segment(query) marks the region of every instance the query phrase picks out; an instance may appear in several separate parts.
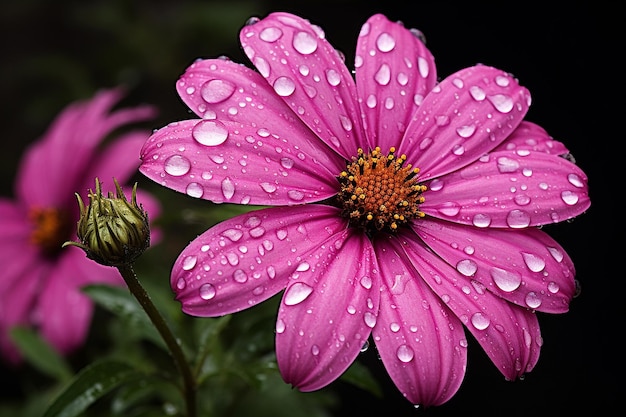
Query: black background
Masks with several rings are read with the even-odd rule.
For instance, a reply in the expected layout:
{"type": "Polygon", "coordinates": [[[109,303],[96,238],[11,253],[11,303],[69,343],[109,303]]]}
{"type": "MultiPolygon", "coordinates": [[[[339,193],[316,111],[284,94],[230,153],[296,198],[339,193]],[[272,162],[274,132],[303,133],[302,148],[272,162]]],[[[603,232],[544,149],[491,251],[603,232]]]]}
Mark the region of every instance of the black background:
{"type": "MultiPolygon", "coordinates": [[[[624,343],[622,335],[625,305],[623,251],[623,160],[626,118],[624,63],[623,13],[618,7],[597,2],[564,2],[559,8],[544,2],[535,5],[519,2],[454,3],[445,1],[330,1],[285,1],[241,2],[241,10],[252,9],[258,17],[277,10],[291,11],[323,27],[328,40],[346,55],[346,62],[351,64],[359,28],[370,15],[379,12],[423,32],[436,61],[440,78],[475,63],[484,63],[513,73],[530,91],[534,100],[526,119],[542,125],[555,138],[565,143],[590,179],[591,210],[573,221],[546,229],[573,257],[582,291],[565,315],[539,315],[544,343],[538,365],[523,381],[507,382],[476,344],[470,344],[467,374],[458,394],[444,406],[416,411],[389,382],[373,348],[364,357],[385,386],[382,400],[340,381],[333,386],[342,393],[343,406],[336,416],[376,415],[415,416],[465,415],[508,416],[568,415],[581,412],[607,416],[609,410],[620,409],[624,393],[623,377],[624,343]]],[[[20,154],[29,142],[39,137],[59,109],[72,100],[90,95],[96,88],[113,86],[122,81],[136,84],[126,102],[133,104],[150,102],[162,109],[154,128],[182,118],[186,112],[175,92],[174,81],[195,58],[226,54],[239,61],[248,63],[238,45],[238,32],[247,16],[234,27],[230,23],[200,30],[177,27],[170,17],[186,5],[208,4],[220,9],[238,7],[238,2],[182,1],[117,1],[130,17],[127,32],[134,36],[115,38],[99,26],[95,13],[106,2],[50,1],[2,2],[0,26],[0,130],[1,138],[0,193],[9,196],[20,154]],[[165,54],[153,46],[136,55],[130,45],[143,39],[173,39],[180,44],[165,54]]]]}

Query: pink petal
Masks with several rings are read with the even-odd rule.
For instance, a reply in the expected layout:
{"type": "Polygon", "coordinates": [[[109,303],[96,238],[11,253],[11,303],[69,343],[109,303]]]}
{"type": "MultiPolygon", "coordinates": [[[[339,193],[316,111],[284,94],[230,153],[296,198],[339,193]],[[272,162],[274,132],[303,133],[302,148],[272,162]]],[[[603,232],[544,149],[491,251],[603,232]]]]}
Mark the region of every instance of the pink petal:
{"type": "Polygon", "coordinates": [[[154,108],[146,106],[117,110],[109,113],[113,105],[121,98],[122,93],[119,89],[100,91],[90,100],[72,103],[57,117],[41,140],[32,145],[24,154],[16,180],[16,196],[30,206],[63,206],[66,196],[74,193],[80,185],[76,180],[83,180],[85,170],[96,155],[97,147],[109,134],[122,125],[147,119],[154,115],[154,108]]]}
{"type": "Polygon", "coordinates": [[[528,229],[520,231],[481,229],[437,221],[422,220],[414,223],[414,229],[418,236],[442,259],[464,277],[467,282],[476,282],[489,291],[524,308],[550,313],[562,313],[567,311],[575,290],[575,269],[572,261],[562,247],[544,232],[537,229],[528,229]]]}
{"type": "Polygon", "coordinates": [[[493,294],[481,283],[467,277],[431,251],[414,235],[409,232],[402,235],[403,247],[413,266],[433,290],[470,331],[502,374],[509,379],[513,380],[532,370],[538,359],[542,341],[536,315],[531,310],[516,306],[493,294]]]}
{"type": "Polygon", "coordinates": [[[379,290],[376,261],[370,241],[365,235],[353,229],[340,230],[327,244],[320,246],[303,258],[290,278],[281,302],[276,325],[276,352],[279,369],[285,381],[292,384],[302,391],[312,391],[322,388],[338,378],[357,357],[375,325],[379,302],[379,290]]]}
{"type": "Polygon", "coordinates": [[[506,140],[493,150],[500,151],[507,150],[544,152],[548,154],[562,156],[570,153],[563,143],[553,139],[544,128],[531,122],[523,121],[509,136],[506,140]]]}
{"type": "Polygon", "coordinates": [[[398,146],[411,118],[417,110],[422,100],[435,85],[437,78],[435,62],[432,55],[415,33],[411,32],[398,23],[393,23],[381,14],[375,14],[364,24],[359,35],[355,61],[357,89],[362,100],[362,108],[366,121],[370,149],[379,146],[385,152],[392,146],[398,146]]]}
{"type": "Polygon", "coordinates": [[[412,266],[396,238],[375,240],[376,257],[380,260],[381,274],[385,288],[381,294],[380,310],[376,326],[373,331],[374,339],[385,368],[402,394],[412,403],[426,407],[446,403],[458,390],[465,374],[467,359],[467,343],[463,327],[457,318],[450,314],[449,310],[424,282],[420,276],[423,270],[412,266]]]}
{"type": "Polygon", "coordinates": [[[456,170],[474,161],[500,144],[520,123],[528,110],[530,102],[530,96],[527,90],[519,85],[515,78],[506,72],[487,66],[480,65],[463,69],[447,77],[424,98],[419,110],[409,125],[398,151],[407,155],[407,161],[421,170],[420,175],[422,179],[434,178],[456,170]]]}
{"type": "MultiPolygon", "coordinates": [[[[191,196],[218,202],[264,205],[290,205],[322,200],[336,194],[339,186],[336,177],[344,168],[337,160],[327,159],[333,155],[319,148],[308,153],[299,147],[300,140],[291,141],[295,136],[285,135],[291,140],[278,140],[273,137],[262,140],[256,135],[257,128],[243,126],[230,121],[198,120],[188,120],[166,126],[153,134],[142,150],[141,156],[143,161],[140,170],[144,175],[162,185],[191,196]],[[193,131],[208,124],[229,130],[228,140],[218,146],[210,147],[201,144],[193,139],[193,131]]],[[[277,117],[275,127],[284,126],[286,131],[271,130],[281,135],[288,132],[289,123],[279,122],[277,117]]],[[[273,113],[265,113],[269,117],[273,113]]]]}
{"type": "Polygon", "coordinates": [[[175,263],[171,276],[171,286],[186,313],[197,316],[219,316],[246,309],[271,297],[285,288],[291,275],[296,272],[302,260],[346,227],[346,223],[339,215],[339,209],[322,205],[299,206],[271,208],[255,211],[234,217],[216,225],[192,241],[181,253],[175,263]]]}
{"type": "Polygon", "coordinates": [[[341,55],[329,44],[320,28],[297,16],[286,13],[273,13],[264,19],[252,22],[242,29],[240,35],[241,44],[245,53],[274,90],[293,110],[325,143],[347,159],[357,154],[357,147],[367,148],[367,144],[362,125],[355,83],[341,55]]]}
{"type": "Polygon", "coordinates": [[[419,208],[428,215],[458,223],[474,225],[478,227],[496,227],[517,229],[560,222],[577,216],[587,210],[590,204],[586,175],[581,169],[564,158],[542,152],[521,149],[514,151],[499,151],[487,155],[463,169],[434,180],[428,184],[429,190],[424,193],[425,202],[419,208]]]}

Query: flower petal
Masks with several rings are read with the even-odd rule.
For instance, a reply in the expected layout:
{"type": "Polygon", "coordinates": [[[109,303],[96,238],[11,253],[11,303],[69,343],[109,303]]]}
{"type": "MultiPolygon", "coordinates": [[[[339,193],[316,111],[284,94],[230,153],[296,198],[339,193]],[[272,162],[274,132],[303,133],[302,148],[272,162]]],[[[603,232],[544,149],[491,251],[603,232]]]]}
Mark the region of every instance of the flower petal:
{"type": "Polygon", "coordinates": [[[281,302],[276,325],[276,354],[280,371],[285,381],[292,384],[302,391],[312,391],[324,387],[340,376],[355,359],[366,342],[375,323],[379,302],[379,291],[376,261],[371,244],[366,236],[351,229],[346,229],[333,236],[333,240],[311,252],[300,264],[289,280],[281,302]]]}
{"type": "Polygon", "coordinates": [[[127,123],[142,121],[154,116],[155,112],[154,108],[147,106],[119,109],[108,113],[113,105],[121,98],[122,93],[121,89],[101,90],[90,100],[71,104],[57,117],[42,139],[31,146],[24,154],[16,179],[16,196],[29,206],[46,206],[63,207],[68,195],[73,196],[83,183],[74,181],[85,181],[84,171],[93,161],[93,156],[97,147],[111,132],[127,123]]]}
{"type": "Polygon", "coordinates": [[[264,209],[237,216],[216,225],[192,241],[181,253],[175,262],[171,276],[171,286],[186,313],[198,316],[220,316],[248,308],[271,297],[285,288],[291,274],[296,272],[301,260],[346,226],[346,222],[340,218],[338,209],[322,205],[308,205],[264,209]]]}
{"type": "Polygon", "coordinates": [[[484,285],[463,275],[441,258],[426,248],[416,236],[409,232],[402,235],[403,247],[413,266],[432,289],[446,304],[450,309],[467,327],[502,374],[507,378],[513,380],[532,370],[538,359],[542,343],[537,317],[531,310],[511,304],[487,290],[484,285]]]}
{"type": "Polygon", "coordinates": [[[483,157],[463,169],[433,180],[424,194],[425,201],[419,209],[428,215],[457,223],[470,224],[478,227],[507,228],[517,229],[560,222],[577,216],[586,211],[590,205],[586,175],[579,167],[562,157],[541,152],[520,149],[494,152],[483,157]]]}
{"type": "Polygon", "coordinates": [[[381,293],[380,310],[376,326],[373,331],[374,339],[384,365],[396,386],[405,397],[414,404],[425,407],[442,404],[451,398],[458,390],[465,374],[467,359],[467,342],[462,324],[458,320],[423,281],[420,275],[405,256],[404,251],[396,238],[375,241],[376,256],[380,261],[381,274],[385,290],[381,293]]]}
{"type": "Polygon", "coordinates": [[[553,139],[543,127],[525,120],[509,135],[506,140],[497,147],[493,151],[510,150],[520,151],[524,150],[528,151],[543,152],[548,154],[560,156],[567,155],[569,152],[563,143],[553,139]]]}
{"type": "Polygon", "coordinates": [[[204,123],[219,123],[230,130],[231,125],[226,122],[187,120],[166,126],[153,134],[142,150],[140,172],[149,178],[169,188],[191,196],[219,203],[225,202],[260,205],[292,205],[322,200],[336,194],[339,186],[335,177],[345,166],[332,174],[326,167],[334,165],[324,159],[325,152],[306,154],[296,146],[292,146],[286,141],[274,144],[269,140],[267,145],[256,139],[248,142],[252,137],[245,130],[229,135],[229,139],[219,146],[210,148],[200,144],[193,139],[193,132],[204,123]]]}
{"type": "Polygon", "coordinates": [[[355,60],[356,82],[368,132],[369,145],[372,149],[379,145],[385,153],[392,146],[397,147],[412,117],[423,99],[434,86],[437,80],[436,68],[433,56],[418,37],[417,32],[408,30],[398,23],[392,23],[383,14],[375,14],[363,26],[359,36],[355,60]]]}
{"type": "Polygon", "coordinates": [[[40,292],[36,312],[38,324],[43,337],[62,354],[70,353],[83,344],[87,336],[93,312],[93,303],[90,298],[81,292],[81,287],[90,283],[94,283],[123,285],[123,281],[115,268],[106,267],[87,259],[82,251],[70,249],[66,249],[66,251],[55,266],[50,272],[40,292]]]}
{"type": "Polygon", "coordinates": [[[456,170],[474,161],[500,144],[519,124],[527,113],[530,102],[530,96],[526,88],[519,85],[515,78],[506,72],[484,65],[478,65],[463,69],[447,77],[424,98],[419,110],[409,125],[399,149],[399,154],[406,153],[408,162],[420,169],[420,175],[422,179],[434,178],[456,170]]]}
{"type": "Polygon", "coordinates": [[[414,224],[414,229],[418,236],[442,259],[464,277],[467,282],[475,281],[494,294],[522,307],[549,313],[562,313],[567,311],[575,290],[575,271],[573,262],[561,246],[544,232],[537,229],[529,229],[518,231],[491,229],[480,229],[438,221],[420,220],[414,224]]]}
{"type": "Polygon", "coordinates": [[[245,53],[274,90],[324,142],[348,160],[357,153],[357,148],[368,146],[362,126],[355,83],[341,55],[329,44],[320,28],[311,24],[306,20],[292,14],[279,12],[273,13],[261,20],[251,22],[242,29],[240,35],[241,44],[245,53]]]}

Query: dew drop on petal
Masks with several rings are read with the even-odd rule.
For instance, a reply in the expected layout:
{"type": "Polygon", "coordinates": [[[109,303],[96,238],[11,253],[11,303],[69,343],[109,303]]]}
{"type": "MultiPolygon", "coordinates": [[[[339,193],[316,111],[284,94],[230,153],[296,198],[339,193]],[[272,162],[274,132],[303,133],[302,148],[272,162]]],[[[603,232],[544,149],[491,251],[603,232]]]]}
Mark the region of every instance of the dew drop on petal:
{"type": "Polygon", "coordinates": [[[186,158],[180,155],[173,155],[166,159],[164,167],[165,172],[173,176],[180,176],[184,175],[188,173],[191,167],[190,161],[186,158]]]}
{"type": "Polygon", "coordinates": [[[369,311],[366,311],[364,315],[364,321],[367,326],[371,328],[372,328],[375,326],[377,319],[376,320],[376,315],[369,311]]]}
{"type": "Polygon", "coordinates": [[[494,106],[496,110],[502,113],[509,113],[513,109],[514,103],[511,97],[503,94],[495,94],[487,97],[488,101],[494,106]]]}
{"type": "Polygon", "coordinates": [[[286,328],[284,321],[282,319],[278,319],[276,323],[276,333],[278,333],[280,334],[284,332],[286,328]]]}
{"type": "Polygon", "coordinates": [[[391,35],[385,32],[384,32],[380,34],[376,40],[376,45],[379,51],[384,52],[390,52],[395,46],[396,45],[395,40],[391,35]]]}
{"type": "Polygon", "coordinates": [[[508,226],[515,229],[528,227],[530,224],[530,216],[527,212],[520,210],[511,210],[508,214],[506,219],[508,226]]]}
{"type": "Polygon", "coordinates": [[[470,320],[472,324],[476,329],[481,330],[485,330],[490,324],[490,319],[479,312],[473,314],[470,320]]]}
{"type": "Polygon", "coordinates": [[[268,27],[264,29],[263,29],[259,35],[259,38],[264,41],[270,43],[277,41],[283,34],[281,30],[279,28],[273,27],[268,27]]]}
{"type": "Polygon", "coordinates": [[[544,269],[546,265],[544,260],[539,256],[534,254],[522,252],[522,256],[527,267],[533,272],[540,272],[544,269]]]}
{"type": "Polygon", "coordinates": [[[396,356],[401,362],[406,363],[410,362],[414,357],[414,352],[411,347],[408,346],[403,344],[403,345],[399,346],[396,352],[396,356]]]}
{"type": "Polygon", "coordinates": [[[296,51],[304,55],[308,55],[314,53],[317,49],[318,45],[317,40],[314,36],[307,32],[300,32],[295,34],[293,38],[293,46],[296,51]]]}
{"type": "Polygon", "coordinates": [[[304,283],[296,282],[287,288],[283,300],[286,305],[290,306],[298,304],[305,300],[313,291],[312,287],[304,283]]]}
{"type": "Polygon", "coordinates": [[[207,82],[202,85],[200,93],[203,99],[208,103],[212,104],[222,102],[226,100],[235,92],[235,86],[232,82],[216,79],[207,82]]]}
{"type": "Polygon", "coordinates": [[[183,270],[188,271],[192,269],[196,266],[197,260],[197,256],[193,255],[192,255],[185,257],[182,262],[182,268],[183,270]]]}
{"type": "Polygon", "coordinates": [[[281,76],[276,79],[273,84],[273,88],[278,95],[282,97],[287,97],[294,93],[295,89],[295,82],[291,79],[285,76],[281,76]]]}
{"type": "Polygon", "coordinates": [[[522,278],[519,274],[508,271],[495,267],[490,270],[490,274],[493,280],[497,287],[503,291],[507,292],[511,292],[517,289],[521,284],[522,278]]]}
{"type": "Polygon", "coordinates": [[[186,190],[186,194],[192,197],[197,198],[201,198],[204,193],[204,189],[201,184],[194,182],[192,182],[187,185],[186,190]]]}
{"type": "Polygon", "coordinates": [[[206,146],[215,146],[220,145],[225,142],[228,137],[228,131],[222,122],[215,120],[201,120],[192,128],[192,137],[199,143],[206,146]]]}
{"type": "Polygon", "coordinates": [[[539,296],[534,292],[530,292],[526,295],[525,299],[525,303],[531,308],[534,309],[538,308],[541,304],[541,300],[539,296]]]}
{"type": "Polygon", "coordinates": [[[578,201],[579,199],[577,194],[572,192],[568,190],[562,191],[561,198],[565,204],[570,205],[575,205],[578,201]]]}
{"type": "Polygon", "coordinates": [[[457,271],[464,275],[468,277],[472,276],[476,273],[477,269],[477,264],[473,261],[469,259],[465,259],[458,262],[456,266],[457,271]]]}
{"type": "Polygon", "coordinates": [[[226,199],[230,199],[233,197],[235,190],[235,186],[231,179],[228,177],[226,177],[222,180],[221,185],[222,193],[226,199]]]}
{"type": "Polygon", "coordinates": [[[213,285],[208,283],[207,283],[200,286],[199,291],[200,297],[205,300],[209,300],[215,297],[216,293],[216,291],[213,285]]]}

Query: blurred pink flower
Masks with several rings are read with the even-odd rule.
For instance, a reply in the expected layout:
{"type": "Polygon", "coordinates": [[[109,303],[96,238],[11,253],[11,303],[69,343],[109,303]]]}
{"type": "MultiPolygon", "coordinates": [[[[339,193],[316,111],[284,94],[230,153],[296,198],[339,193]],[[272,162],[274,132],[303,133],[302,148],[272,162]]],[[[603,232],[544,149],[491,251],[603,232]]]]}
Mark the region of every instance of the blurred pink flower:
{"type": "MultiPolygon", "coordinates": [[[[130,123],[146,120],[155,116],[155,109],[148,106],[110,110],[120,99],[123,92],[120,88],[98,92],[90,101],[72,103],[58,116],[45,135],[27,149],[18,169],[13,199],[0,198],[0,267],[3,272],[0,278],[0,350],[6,361],[17,364],[21,362],[21,356],[9,338],[8,332],[16,325],[27,326],[37,329],[43,338],[62,354],[68,354],[80,347],[87,337],[93,310],[93,302],[79,290],[83,285],[97,283],[125,285],[117,269],[100,265],[86,257],[84,251],[60,248],[64,242],[75,239],[79,211],[75,193],[84,194],[94,187],[95,177],[101,178],[107,190],[115,191],[113,177],[123,184],[135,174],[140,163],[139,152],[150,132],[137,130],[120,132],[111,143],[104,144],[116,130],[130,123]]],[[[153,220],[159,214],[160,206],[152,196],[138,190],[138,199],[153,220]]]]}
{"type": "Polygon", "coordinates": [[[467,328],[505,377],[514,380],[535,367],[542,343],[536,312],[564,313],[575,292],[574,265],[562,247],[537,226],[565,221],[582,213],[590,206],[586,175],[566,157],[569,151],[539,126],[523,120],[531,102],[529,92],[508,72],[481,64],[463,69],[438,82],[434,60],[418,32],[377,14],[364,23],[358,38],[353,79],[342,55],[328,43],[321,28],[288,13],[273,13],[263,20],[251,19],[240,33],[241,45],[258,72],[224,58],[195,61],[176,84],[180,97],[200,118],[172,123],[153,133],[142,151],[141,173],[168,188],[215,202],[276,206],[246,213],[217,224],[191,242],[178,257],[171,274],[171,286],[186,313],[197,316],[219,316],[249,308],[284,290],[275,327],[278,366],[285,380],[305,392],[321,388],[338,378],[357,356],[370,335],[393,382],[410,402],[426,406],[443,404],[458,391],[467,366],[467,328]]]}

